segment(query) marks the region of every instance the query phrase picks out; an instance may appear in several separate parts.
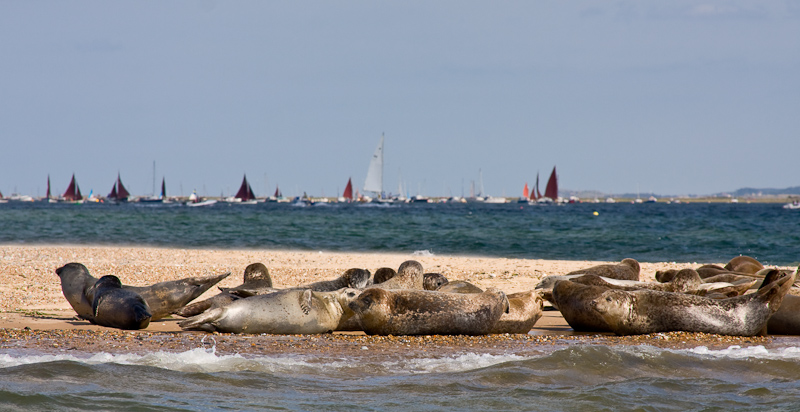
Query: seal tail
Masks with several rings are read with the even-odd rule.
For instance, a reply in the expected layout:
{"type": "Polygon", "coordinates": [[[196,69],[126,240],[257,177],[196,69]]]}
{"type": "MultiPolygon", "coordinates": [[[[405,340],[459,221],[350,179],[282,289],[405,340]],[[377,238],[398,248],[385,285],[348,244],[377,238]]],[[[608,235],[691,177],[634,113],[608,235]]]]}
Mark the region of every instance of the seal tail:
{"type": "Polygon", "coordinates": [[[213,332],[217,330],[213,324],[221,315],[224,308],[217,308],[215,309],[209,310],[198,315],[191,317],[179,322],[179,326],[184,330],[200,330],[208,332],[213,332]]]}

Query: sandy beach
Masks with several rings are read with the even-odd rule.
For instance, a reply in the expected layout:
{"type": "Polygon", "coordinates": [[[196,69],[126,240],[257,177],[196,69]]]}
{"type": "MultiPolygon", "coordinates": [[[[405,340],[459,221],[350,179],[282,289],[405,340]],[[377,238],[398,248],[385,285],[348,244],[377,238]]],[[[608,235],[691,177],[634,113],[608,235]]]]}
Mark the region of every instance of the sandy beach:
{"type": "MultiPolygon", "coordinates": [[[[433,350],[469,350],[489,353],[509,351],[522,352],[538,352],[543,345],[562,344],[573,341],[607,344],[624,343],[631,344],[646,343],[661,346],[719,346],[775,343],[777,337],[739,338],[700,334],[674,333],[626,337],[618,337],[608,334],[575,334],[557,311],[547,311],[528,335],[492,335],[480,337],[375,337],[357,333],[336,333],[327,335],[281,336],[213,334],[181,331],[177,324],[181,318],[176,316],[151,323],[147,329],[140,331],[121,331],[94,325],[77,317],[63,296],[55,269],[69,262],[82,262],[95,277],[112,274],[118,276],[125,284],[144,285],[192,276],[201,276],[232,272],[219,286],[232,287],[241,283],[244,268],[250,263],[261,262],[267,265],[276,287],[288,287],[337,277],[347,269],[357,267],[374,271],[382,266],[396,268],[407,259],[419,260],[426,272],[439,272],[451,280],[467,280],[483,288],[494,286],[508,293],[530,290],[545,276],[559,274],[606,262],[516,259],[452,256],[370,253],[336,253],[317,251],[221,250],[133,247],[77,246],[25,246],[7,245],[0,248],[0,348],[29,349],[44,351],[135,352],[156,350],[183,351],[214,344],[218,351],[270,353],[350,352],[354,355],[364,355],[365,348],[386,350],[396,355],[420,354],[433,350]]],[[[708,263],[724,264],[724,262],[641,262],[641,280],[653,280],[656,270],[699,266],[708,263]]],[[[219,291],[213,288],[198,299],[214,296],[219,291]]]]}

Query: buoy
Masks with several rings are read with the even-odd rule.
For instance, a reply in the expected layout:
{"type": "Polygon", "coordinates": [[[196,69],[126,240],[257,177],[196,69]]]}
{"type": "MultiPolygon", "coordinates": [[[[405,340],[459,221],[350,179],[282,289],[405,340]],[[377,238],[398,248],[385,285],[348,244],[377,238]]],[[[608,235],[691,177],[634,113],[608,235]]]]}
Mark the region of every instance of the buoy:
{"type": "Polygon", "coordinates": [[[593,214],[594,216],[598,216],[600,214],[596,211],[594,211],[593,214]]]}

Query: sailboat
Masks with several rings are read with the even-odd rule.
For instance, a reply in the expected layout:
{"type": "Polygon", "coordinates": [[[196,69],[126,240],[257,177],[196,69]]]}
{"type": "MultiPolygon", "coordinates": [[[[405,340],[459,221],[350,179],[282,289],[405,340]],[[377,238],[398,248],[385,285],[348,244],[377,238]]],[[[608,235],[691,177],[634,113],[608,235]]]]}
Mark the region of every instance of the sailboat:
{"type": "Polygon", "coordinates": [[[0,192],[0,203],[8,203],[8,200],[4,198],[4,195],[3,197],[2,192],[0,192]]]}
{"type": "Polygon", "coordinates": [[[139,198],[137,202],[144,203],[170,203],[167,198],[166,193],[165,179],[166,178],[162,177],[161,192],[159,196],[153,196],[145,198],[139,198]]]}
{"type": "Polygon", "coordinates": [[[68,187],[64,193],[61,197],[64,201],[68,202],[77,203],[83,203],[83,197],[80,191],[80,189],[76,181],[74,173],[73,172],[72,178],[68,187]]]}
{"type": "Polygon", "coordinates": [[[244,175],[243,181],[236,195],[230,198],[224,199],[228,202],[240,203],[247,204],[256,204],[257,202],[256,197],[251,187],[246,178],[246,175],[244,175]]]}
{"type": "Polygon", "coordinates": [[[558,186],[556,169],[555,165],[548,180],[545,191],[544,198],[546,202],[556,202],[559,200],[558,195],[558,186]]]}
{"type": "Polygon", "coordinates": [[[518,203],[527,203],[529,199],[530,195],[530,191],[527,182],[524,185],[522,197],[519,198],[518,203]]]}
{"type": "Polygon", "coordinates": [[[125,188],[121,181],[119,173],[118,172],[118,177],[111,191],[107,197],[110,201],[111,200],[118,202],[127,202],[130,194],[125,188]]]}
{"type": "Polygon", "coordinates": [[[383,198],[383,159],[384,139],[384,135],[382,134],[379,144],[371,158],[363,190],[365,192],[371,192],[375,195],[374,202],[390,202],[391,200],[383,198]]]}
{"type": "Polygon", "coordinates": [[[340,202],[345,202],[349,203],[353,201],[354,197],[353,196],[353,190],[352,185],[351,178],[349,178],[346,186],[342,196],[337,200],[340,202]]]}

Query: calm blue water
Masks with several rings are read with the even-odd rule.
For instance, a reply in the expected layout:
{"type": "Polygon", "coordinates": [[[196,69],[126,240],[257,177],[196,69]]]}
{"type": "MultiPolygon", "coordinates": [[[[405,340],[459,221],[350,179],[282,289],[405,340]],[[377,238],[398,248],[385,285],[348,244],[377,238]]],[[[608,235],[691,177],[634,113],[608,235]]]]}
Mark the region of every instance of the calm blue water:
{"type": "Polygon", "coordinates": [[[383,207],[341,204],[301,207],[285,204],[240,205],[220,203],[211,207],[191,208],[177,204],[155,206],[139,204],[83,204],[8,203],[0,205],[0,243],[108,244],[183,247],[287,249],[341,251],[375,251],[408,252],[428,250],[435,254],[479,255],[496,257],[617,261],[630,256],[641,261],[724,262],[739,254],[752,255],[768,265],[794,265],[800,262],[800,210],[785,210],[778,204],[577,204],[558,206],[536,206],[513,204],[406,204],[383,207]]]}
{"type": "MultiPolygon", "coordinates": [[[[615,347],[578,344],[559,347],[543,347],[541,356],[494,355],[431,352],[429,357],[397,361],[378,356],[358,360],[307,356],[268,357],[219,354],[200,348],[182,353],[120,354],[50,354],[0,351],[0,409],[5,410],[397,410],[797,410],[800,397],[800,342],[792,340],[777,348],[751,347],[713,351],[701,347],[690,350],[666,350],[648,346],[615,347]]],[[[189,247],[411,252],[425,249],[437,254],[479,255],[520,258],[614,260],[630,257],[643,261],[724,262],[741,253],[753,256],[768,264],[796,265],[800,259],[800,211],[785,210],[774,204],[578,204],[561,206],[497,205],[405,205],[386,207],[343,205],[300,207],[283,204],[236,205],[220,204],[203,209],[182,206],[26,204],[0,204],[0,243],[108,244],[189,247]]]]}

